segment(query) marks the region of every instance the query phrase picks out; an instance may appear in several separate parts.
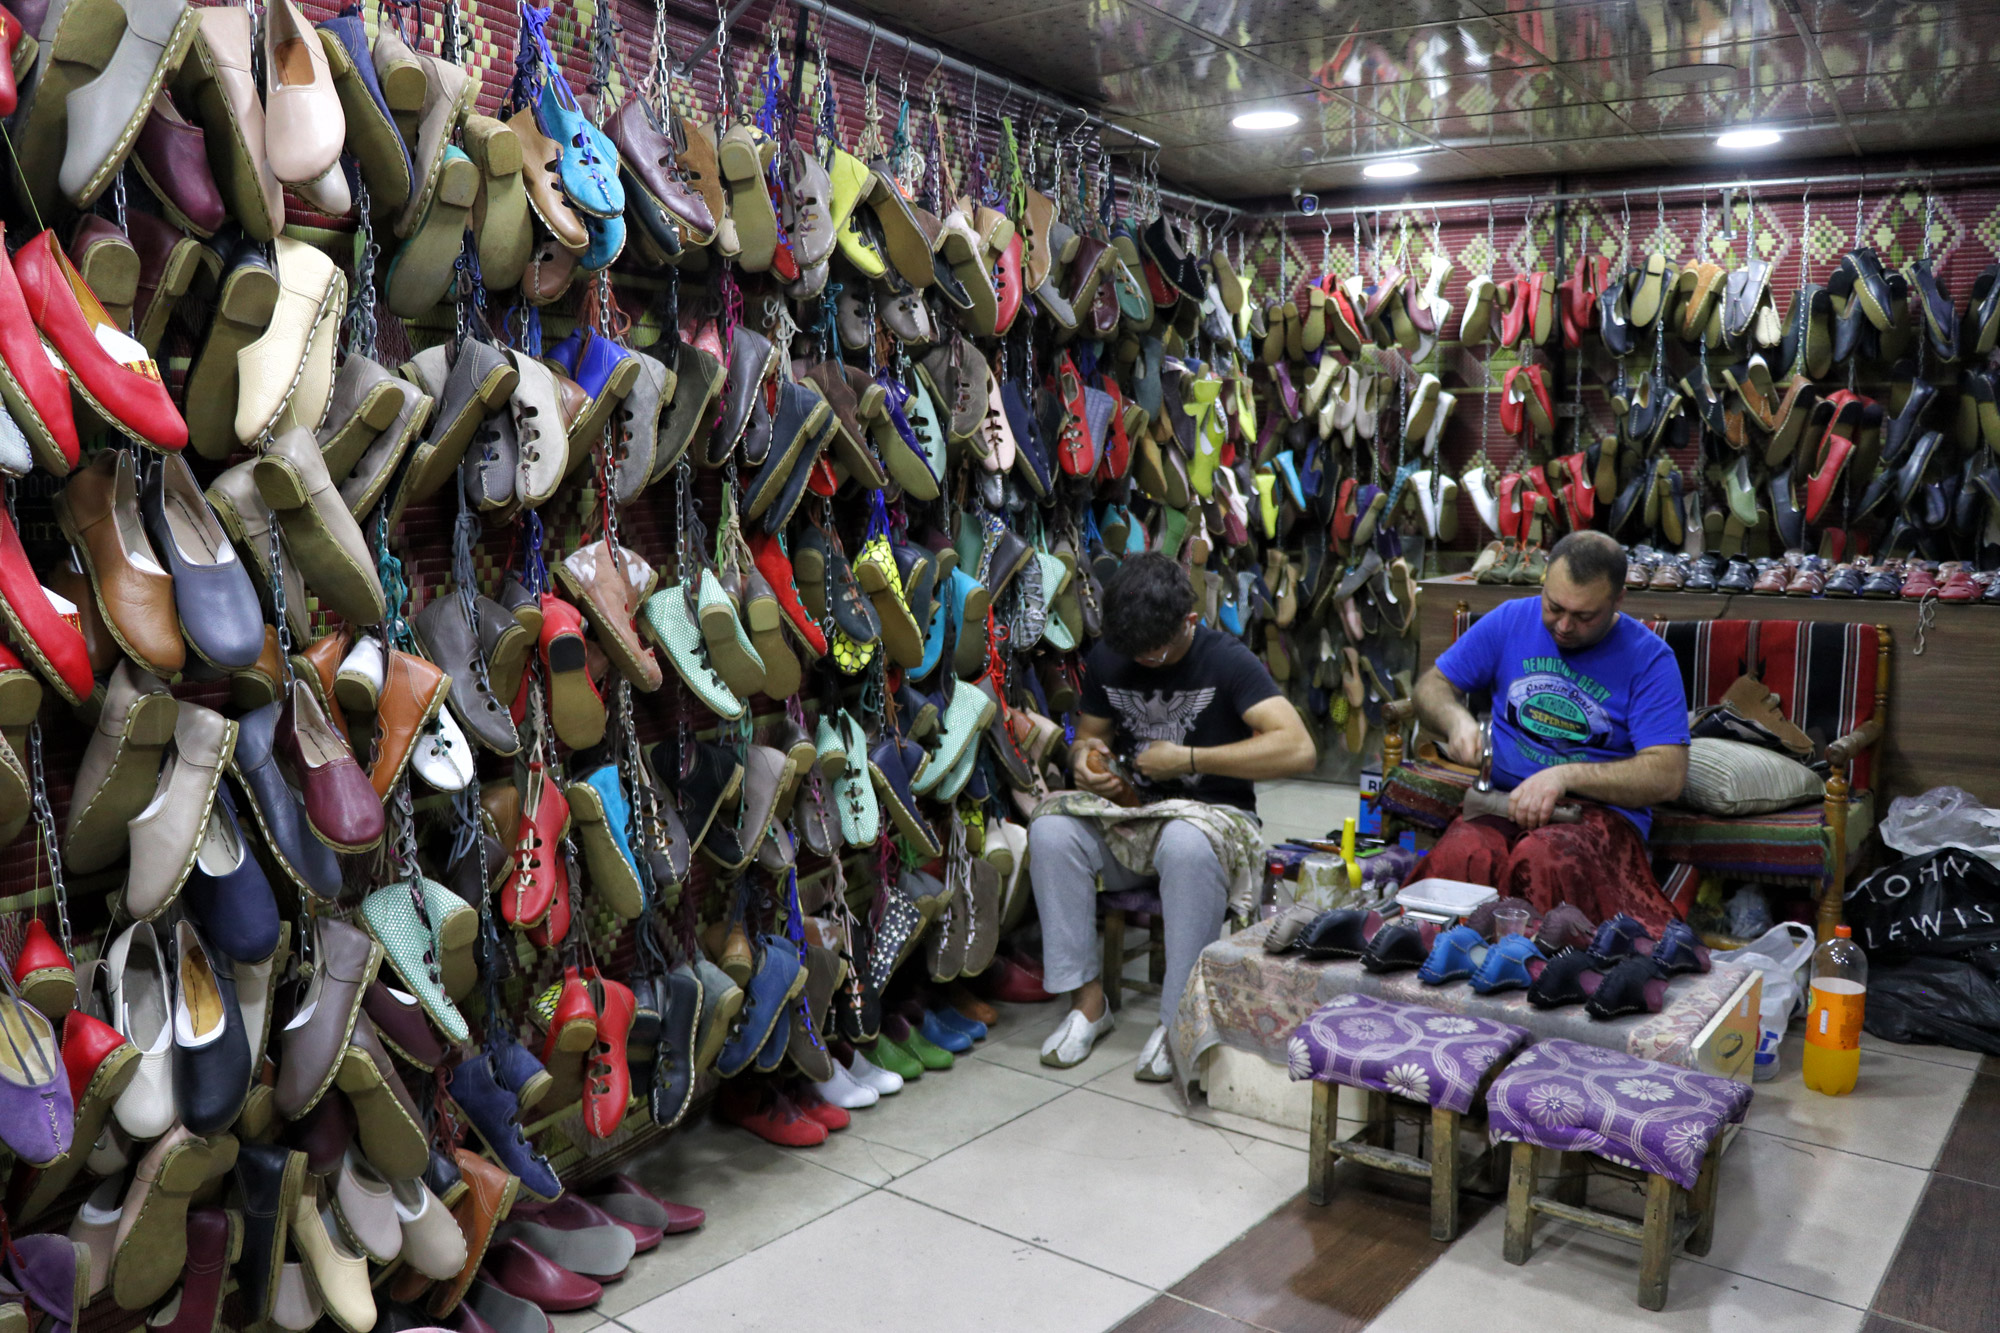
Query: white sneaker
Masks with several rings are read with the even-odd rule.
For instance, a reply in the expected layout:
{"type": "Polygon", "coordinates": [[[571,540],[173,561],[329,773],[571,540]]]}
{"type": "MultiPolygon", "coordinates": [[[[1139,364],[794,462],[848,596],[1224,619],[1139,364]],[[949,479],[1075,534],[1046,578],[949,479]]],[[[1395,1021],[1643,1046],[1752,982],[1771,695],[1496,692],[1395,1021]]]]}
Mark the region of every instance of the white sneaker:
{"type": "Polygon", "coordinates": [[[1138,1080],[1150,1082],[1170,1082],[1173,1076],[1173,1066],[1167,1042],[1167,1028],[1165,1023],[1157,1026],[1143,1047],[1136,1064],[1134,1075],[1138,1080]]]}
{"type": "Polygon", "coordinates": [[[837,1060],[833,1062],[833,1077],[827,1081],[814,1083],[815,1089],[824,1100],[842,1109],[853,1110],[874,1106],[881,1095],[873,1088],[860,1083],[837,1060]]]}
{"type": "Polygon", "coordinates": [[[893,1095],[901,1090],[904,1084],[902,1076],[873,1064],[857,1049],[846,1069],[851,1078],[860,1086],[873,1090],[880,1096],[893,1095]]]}
{"type": "Polygon", "coordinates": [[[455,792],[467,788],[475,774],[473,751],[462,730],[448,709],[441,709],[422,735],[412,753],[411,767],[425,782],[438,791],[455,792]]]}
{"type": "Polygon", "coordinates": [[[1072,1009],[1043,1044],[1040,1053],[1041,1064],[1066,1069],[1079,1064],[1088,1057],[1096,1042],[1116,1027],[1116,1016],[1107,1004],[1102,1017],[1094,1022],[1086,1018],[1080,1010],[1072,1009]]]}

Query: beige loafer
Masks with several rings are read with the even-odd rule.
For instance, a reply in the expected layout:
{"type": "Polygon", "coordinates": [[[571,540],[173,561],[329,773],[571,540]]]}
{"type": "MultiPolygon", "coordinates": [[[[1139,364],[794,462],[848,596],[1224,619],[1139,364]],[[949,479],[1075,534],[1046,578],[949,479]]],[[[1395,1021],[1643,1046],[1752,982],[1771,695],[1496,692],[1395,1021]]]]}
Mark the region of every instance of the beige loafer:
{"type": "Polygon", "coordinates": [[[284,535],[286,548],[296,561],[305,580],[326,605],[357,627],[379,623],[386,611],[385,597],[373,561],[357,522],[331,482],[317,444],[309,432],[297,428],[274,439],[255,463],[255,482],[264,502],[272,508],[284,535]]]}
{"type": "Polygon", "coordinates": [[[480,85],[461,67],[428,55],[418,55],[425,86],[412,161],[412,191],[394,227],[396,236],[406,238],[416,231],[427,212],[443,171],[452,134],[468,111],[480,85]]]}
{"type": "Polygon", "coordinates": [[[314,336],[323,318],[331,313],[336,324],[344,304],[346,280],[326,254],[309,243],[282,236],[273,242],[278,292],[265,332],[237,352],[237,394],[234,426],[238,442],[249,447],[273,432],[301,380],[314,336]]]}
{"type": "Polygon", "coordinates": [[[128,825],[132,861],[124,898],[124,912],[135,920],[153,920],[174,903],[191,870],[208,829],[221,772],[233,753],[238,724],[211,710],[187,701],[178,708],[174,749],[162,767],[155,797],[128,825]]]}
{"type": "Polygon", "coordinates": [[[282,230],[285,220],[283,189],[268,162],[265,110],[252,69],[252,36],[249,12],[237,6],[211,6],[199,10],[199,29],[175,85],[182,106],[193,106],[196,119],[202,123],[211,170],[230,214],[252,240],[270,241],[282,230]]]}

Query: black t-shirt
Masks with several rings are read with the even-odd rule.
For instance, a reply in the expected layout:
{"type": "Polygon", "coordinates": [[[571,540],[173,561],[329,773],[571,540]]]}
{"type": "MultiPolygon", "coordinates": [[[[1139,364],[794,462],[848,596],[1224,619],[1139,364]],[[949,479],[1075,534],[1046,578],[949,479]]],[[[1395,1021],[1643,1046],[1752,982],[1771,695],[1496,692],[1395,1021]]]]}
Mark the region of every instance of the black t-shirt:
{"type": "MultiPolygon", "coordinates": [[[[1191,649],[1177,662],[1157,668],[1145,667],[1099,643],[1087,659],[1081,711],[1114,723],[1113,751],[1127,761],[1150,740],[1205,748],[1241,741],[1255,734],[1242,715],[1256,704],[1282,693],[1262,663],[1239,639],[1205,627],[1197,627],[1191,649]]],[[[1254,783],[1243,779],[1201,774],[1169,780],[1153,787],[1160,796],[1232,805],[1256,813],[1254,783]]],[[[1133,780],[1144,782],[1133,769],[1133,780]]]]}

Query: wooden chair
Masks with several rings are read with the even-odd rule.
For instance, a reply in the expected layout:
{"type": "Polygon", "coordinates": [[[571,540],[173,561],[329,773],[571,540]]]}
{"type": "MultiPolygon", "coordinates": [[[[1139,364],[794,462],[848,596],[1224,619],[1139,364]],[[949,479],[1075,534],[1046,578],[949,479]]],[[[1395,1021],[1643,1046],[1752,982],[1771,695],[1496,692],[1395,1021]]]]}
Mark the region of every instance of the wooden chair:
{"type": "Polygon", "coordinates": [[[1164,920],[1160,897],[1155,889],[1143,888],[1098,894],[1102,918],[1102,978],[1110,1008],[1114,1011],[1122,1009],[1122,990],[1157,996],[1161,993],[1165,967],[1164,920]],[[1126,964],[1141,956],[1149,958],[1147,981],[1136,980],[1125,977],[1126,964]],[[1142,944],[1127,946],[1125,937],[1127,924],[1145,927],[1148,939],[1142,944]]]}

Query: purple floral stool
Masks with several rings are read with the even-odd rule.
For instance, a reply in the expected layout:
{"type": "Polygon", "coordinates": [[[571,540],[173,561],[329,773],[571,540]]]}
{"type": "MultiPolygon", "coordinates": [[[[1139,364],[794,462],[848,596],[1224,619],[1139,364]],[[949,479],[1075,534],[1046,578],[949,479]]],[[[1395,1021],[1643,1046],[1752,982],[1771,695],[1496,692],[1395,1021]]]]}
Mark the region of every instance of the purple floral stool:
{"type": "Polygon", "coordinates": [[[1316,1205],[1327,1202],[1334,1162],[1342,1157],[1376,1168],[1431,1180],[1433,1237],[1454,1240],[1458,1227],[1459,1154],[1457,1148],[1461,1116],[1476,1110],[1483,1082],[1531,1039],[1529,1031],[1514,1025],[1356,994],[1344,994],[1321,1006],[1296,1029],[1288,1045],[1291,1078],[1314,1081],[1307,1194],[1316,1205]],[[1419,1154],[1394,1151],[1395,1116],[1399,1103],[1429,1106],[1430,1155],[1419,1154]],[[1367,1125],[1354,1141],[1337,1138],[1335,1084],[1367,1091],[1367,1125]]]}
{"type": "Polygon", "coordinates": [[[1664,1307],[1672,1252],[1683,1240],[1690,1255],[1706,1255],[1713,1237],[1717,1152],[1711,1148],[1729,1125],[1742,1122],[1753,1092],[1747,1084],[1572,1041],[1555,1039],[1538,1042],[1496,1077],[1486,1097],[1491,1140],[1513,1142],[1504,1256],[1516,1265],[1528,1261],[1537,1218],[1543,1213],[1639,1242],[1642,1249],[1638,1303],[1656,1312],[1664,1307]],[[1646,1208],[1641,1221],[1584,1207],[1584,1190],[1590,1170],[1646,1181],[1646,1208]],[[1544,1193],[1537,1158],[1540,1152],[1556,1154],[1555,1181],[1544,1193]],[[1609,1165],[1574,1166],[1573,1153],[1584,1153],[1609,1165]]]}

